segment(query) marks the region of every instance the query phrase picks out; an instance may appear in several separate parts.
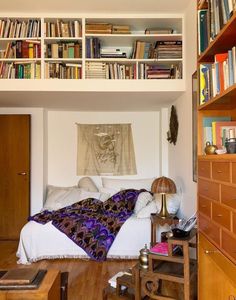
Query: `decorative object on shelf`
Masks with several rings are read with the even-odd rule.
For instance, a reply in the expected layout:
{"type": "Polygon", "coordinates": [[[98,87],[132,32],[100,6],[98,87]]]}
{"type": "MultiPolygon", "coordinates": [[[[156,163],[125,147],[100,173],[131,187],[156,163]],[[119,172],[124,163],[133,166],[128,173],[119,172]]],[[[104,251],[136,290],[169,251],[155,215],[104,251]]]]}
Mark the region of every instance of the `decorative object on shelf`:
{"type": "Polygon", "coordinates": [[[167,133],[167,140],[175,145],[177,140],[178,131],[178,127],[179,127],[177,114],[176,109],[174,105],[172,105],[171,110],[170,120],[169,127],[169,131],[167,133]]]}
{"type": "Polygon", "coordinates": [[[130,175],[137,174],[133,141],[131,124],[77,124],[78,132],[78,140],[77,173],[79,175],[130,175]]]}
{"type": "Polygon", "coordinates": [[[154,181],[152,184],[151,191],[154,193],[161,194],[162,198],[161,209],[158,215],[159,216],[162,218],[166,218],[170,216],[169,215],[167,208],[166,201],[166,194],[175,194],[176,192],[176,186],[174,182],[174,181],[169,178],[163,176],[154,180],[154,181]]]}
{"type": "Polygon", "coordinates": [[[226,138],[225,144],[227,152],[227,153],[231,154],[235,154],[236,152],[236,138],[230,138],[228,139],[226,138]]]}
{"type": "Polygon", "coordinates": [[[216,154],[217,146],[216,146],[212,144],[208,141],[207,140],[206,145],[204,150],[207,155],[211,155],[216,154]]]}
{"type": "Polygon", "coordinates": [[[146,243],[144,248],[140,250],[139,263],[140,267],[143,269],[148,269],[148,260],[149,248],[148,250],[147,245],[146,243]]]}

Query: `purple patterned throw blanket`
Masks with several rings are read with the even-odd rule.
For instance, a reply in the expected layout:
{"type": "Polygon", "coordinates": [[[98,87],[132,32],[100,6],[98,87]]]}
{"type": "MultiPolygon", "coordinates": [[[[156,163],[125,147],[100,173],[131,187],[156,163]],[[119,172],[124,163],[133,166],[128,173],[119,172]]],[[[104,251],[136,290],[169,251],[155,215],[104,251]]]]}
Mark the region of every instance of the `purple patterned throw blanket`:
{"type": "Polygon", "coordinates": [[[93,259],[99,261],[104,261],[111,246],[122,225],[132,215],[138,195],[145,190],[138,190],[130,189],[119,192],[104,202],[93,198],[89,198],[73,204],[73,205],[65,207],[56,211],[44,211],[28,218],[41,224],[45,224],[50,221],[59,230],[66,235],[79,246],[93,259]]]}

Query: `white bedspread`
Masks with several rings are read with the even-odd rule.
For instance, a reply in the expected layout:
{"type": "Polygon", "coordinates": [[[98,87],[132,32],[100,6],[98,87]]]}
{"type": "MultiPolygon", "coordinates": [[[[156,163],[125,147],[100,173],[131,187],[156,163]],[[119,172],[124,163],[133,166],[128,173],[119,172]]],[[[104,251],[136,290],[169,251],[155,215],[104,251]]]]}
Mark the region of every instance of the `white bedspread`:
{"type": "MultiPolygon", "coordinates": [[[[65,235],[53,226],[50,222],[44,225],[31,221],[22,228],[17,254],[19,258],[18,263],[26,264],[43,259],[66,258],[88,258],[88,256],[83,249],[78,246],[65,235]]],[[[131,216],[122,226],[117,236],[108,253],[108,258],[122,258],[126,259],[137,258],[139,255],[139,250],[144,247],[145,244],[150,245],[151,227],[149,218],[138,219],[134,216],[131,216]]]]}

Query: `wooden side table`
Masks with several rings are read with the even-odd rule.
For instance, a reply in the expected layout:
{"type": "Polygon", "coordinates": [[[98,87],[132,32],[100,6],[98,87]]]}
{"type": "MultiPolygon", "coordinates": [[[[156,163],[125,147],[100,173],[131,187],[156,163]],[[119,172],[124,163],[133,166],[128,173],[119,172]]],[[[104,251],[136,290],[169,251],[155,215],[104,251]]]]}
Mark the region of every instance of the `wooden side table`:
{"type": "Polygon", "coordinates": [[[144,294],[152,299],[156,299],[160,300],[165,299],[175,300],[176,297],[165,295],[163,295],[162,290],[162,281],[164,281],[181,284],[183,285],[184,294],[182,300],[189,300],[195,298],[194,289],[190,289],[190,285],[191,281],[194,285],[194,279],[196,279],[196,260],[191,260],[189,256],[189,248],[192,247],[196,248],[196,244],[193,241],[196,235],[196,231],[195,229],[191,231],[190,236],[185,238],[172,238],[174,237],[168,239],[168,256],[161,255],[149,253],[149,266],[148,270],[140,270],[141,284],[141,289],[144,294]],[[173,245],[178,245],[182,247],[183,255],[178,255],[173,253],[173,245]],[[192,293],[191,295],[190,290],[192,293]]]}
{"type": "Polygon", "coordinates": [[[178,224],[179,220],[178,219],[175,215],[170,215],[170,216],[166,218],[162,218],[160,217],[156,214],[151,214],[150,218],[151,220],[151,246],[154,246],[156,243],[156,234],[158,227],[159,226],[163,226],[166,224],[170,225],[177,224],[178,224]]]}
{"type": "Polygon", "coordinates": [[[61,295],[60,288],[60,271],[51,269],[49,270],[48,270],[42,282],[39,287],[40,288],[29,290],[0,290],[0,300],[54,300],[59,300],[61,295]]]}

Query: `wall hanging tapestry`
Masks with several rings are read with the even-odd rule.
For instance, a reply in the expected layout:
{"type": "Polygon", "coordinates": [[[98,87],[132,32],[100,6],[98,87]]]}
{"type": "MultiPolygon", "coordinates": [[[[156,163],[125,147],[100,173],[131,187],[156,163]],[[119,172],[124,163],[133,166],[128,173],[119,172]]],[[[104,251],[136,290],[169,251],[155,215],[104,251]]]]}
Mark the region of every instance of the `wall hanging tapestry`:
{"type": "Polygon", "coordinates": [[[77,168],[77,175],[130,175],[137,174],[136,167],[134,149],[131,124],[77,124],[78,134],[77,168]]]}

